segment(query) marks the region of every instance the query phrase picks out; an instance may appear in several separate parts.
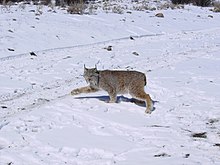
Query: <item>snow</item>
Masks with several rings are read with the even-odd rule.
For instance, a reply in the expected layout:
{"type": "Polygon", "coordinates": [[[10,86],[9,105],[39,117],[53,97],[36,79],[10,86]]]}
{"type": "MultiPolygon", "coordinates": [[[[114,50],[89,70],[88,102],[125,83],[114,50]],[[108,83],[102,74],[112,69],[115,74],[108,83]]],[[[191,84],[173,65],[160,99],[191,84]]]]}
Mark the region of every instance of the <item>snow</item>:
{"type": "Polygon", "coordinates": [[[187,6],[183,9],[152,11],[133,11],[129,13],[119,14],[99,12],[94,15],[71,15],[60,9],[53,13],[48,7],[38,8],[28,4],[26,7],[12,6],[7,11],[2,5],[0,19],[0,150],[0,165],[8,164],[23,165],[35,164],[44,165],[52,164],[101,165],[117,164],[121,165],[162,164],[220,164],[220,154],[219,150],[220,138],[220,92],[220,18],[218,13],[212,13],[209,9],[192,6],[187,6]],[[155,102],[155,109],[150,115],[144,113],[146,107],[132,103],[130,95],[118,96],[119,103],[105,103],[109,98],[105,91],[89,94],[82,94],[74,97],[70,95],[72,89],[87,85],[82,76],[84,63],[88,67],[92,67],[96,64],[99,69],[137,70],[146,73],[148,83],[145,90],[149,93],[155,102]],[[162,12],[165,17],[160,19],[154,16],[158,12],[162,12]],[[196,134],[204,133],[205,137],[192,137],[196,134]],[[107,46],[112,46],[112,51],[105,50],[107,46]],[[29,52],[34,52],[37,56],[31,56],[29,52]],[[35,15],[38,10],[43,12],[39,15],[35,15]],[[130,36],[135,39],[131,41],[130,36]]]}

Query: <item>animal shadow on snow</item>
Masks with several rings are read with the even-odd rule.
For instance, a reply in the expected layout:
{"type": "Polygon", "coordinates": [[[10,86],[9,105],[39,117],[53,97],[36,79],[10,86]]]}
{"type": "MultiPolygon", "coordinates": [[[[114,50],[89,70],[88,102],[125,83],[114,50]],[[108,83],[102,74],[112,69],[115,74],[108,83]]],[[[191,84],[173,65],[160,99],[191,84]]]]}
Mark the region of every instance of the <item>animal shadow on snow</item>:
{"type": "MultiPolygon", "coordinates": [[[[142,107],[146,107],[146,105],[145,101],[138,100],[134,98],[128,98],[124,96],[117,96],[117,100],[116,103],[125,102],[133,103],[137,105],[142,107]]],[[[108,102],[110,100],[109,96],[87,96],[85,97],[75,97],[75,99],[94,99],[94,98],[104,102],[108,102]]],[[[153,101],[152,99],[153,105],[157,102],[159,101],[153,101]]],[[[154,109],[152,110],[155,110],[155,106],[154,109]]]]}

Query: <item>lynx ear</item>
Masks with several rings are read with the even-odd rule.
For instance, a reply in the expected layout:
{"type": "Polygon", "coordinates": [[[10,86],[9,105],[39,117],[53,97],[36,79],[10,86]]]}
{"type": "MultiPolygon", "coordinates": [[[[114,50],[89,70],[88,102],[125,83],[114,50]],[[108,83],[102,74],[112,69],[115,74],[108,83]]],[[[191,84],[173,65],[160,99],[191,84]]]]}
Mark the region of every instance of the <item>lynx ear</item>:
{"type": "Polygon", "coordinates": [[[98,70],[97,71],[97,66],[96,64],[94,69],[96,73],[98,70]]]}
{"type": "Polygon", "coordinates": [[[85,65],[84,63],[84,71],[88,70],[85,65]]]}

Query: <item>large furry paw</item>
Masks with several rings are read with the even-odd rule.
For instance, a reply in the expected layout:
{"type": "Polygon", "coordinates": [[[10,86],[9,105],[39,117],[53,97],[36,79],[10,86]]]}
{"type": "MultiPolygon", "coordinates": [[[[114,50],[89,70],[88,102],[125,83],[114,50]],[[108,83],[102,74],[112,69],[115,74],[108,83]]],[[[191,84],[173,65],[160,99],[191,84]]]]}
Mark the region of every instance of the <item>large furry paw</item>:
{"type": "Polygon", "coordinates": [[[149,109],[146,109],[145,113],[147,114],[151,114],[153,112],[149,109]]]}
{"type": "Polygon", "coordinates": [[[114,100],[111,100],[107,101],[107,103],[116,103],[118,101],[114,100]]]}
{"type": "Polygon", "coordinates": [[[150,114],[155,110],[155,107],[153,106],[153,102],[150,107],[147,107],[146,111],[145,109],[145,113],[150,114]]]}
{"type": "Polygon", "coordinates": [[[80,93],[79,89],[75,89],[71,91],[71,95],[78,95],[80,93]]]}

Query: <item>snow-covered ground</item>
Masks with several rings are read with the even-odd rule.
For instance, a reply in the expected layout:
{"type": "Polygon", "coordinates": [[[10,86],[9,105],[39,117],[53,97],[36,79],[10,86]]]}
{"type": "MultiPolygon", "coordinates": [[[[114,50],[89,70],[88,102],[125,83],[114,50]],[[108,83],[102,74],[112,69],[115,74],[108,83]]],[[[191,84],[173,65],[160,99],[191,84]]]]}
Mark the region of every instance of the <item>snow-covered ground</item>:
{"type": "Polygon", "coordinates": [[[39,9],[35,6],[29,6],[23,7],[13,6],[9,9],[1,8],[0,21],[0,165],[49,165],[60,165],[64,164],[75,165],[104,165],[117,164],[121,165],[166,164],[176,165],[181,164],[220,164],[220,55],[220,15],[212,12],[207,8],[188,6],[183,9],[142,12],[134,11],[122,14],[104,13],[100,12],[95,15],[71,15],[57,9],[55,13],[46,8],[39,9]],[[99,69],[137,70],[146,73],[148,81],[147,91],[155,102],[155,110],[150,115],[144,113],[145,107],[132,103],[129,95],[118,96],[119,103],[107,104],[108,97],[107,93],[103,91],[91,94],[84,94],[74,97],[69,94],[72,89],[87,85],[82,76],[84,63],[88,67],[92,67],[96,64],[99,69]],[[164,13],[164,18],[154,17],[157,12],[164,13]],[[112,46],[112,51],[105,50],[107,46],[112,46]],[[43,11],[41,15],[36,14],[39,10],[43,11]],[[35,55],[29,53],[34,51],[35,55]]]}

